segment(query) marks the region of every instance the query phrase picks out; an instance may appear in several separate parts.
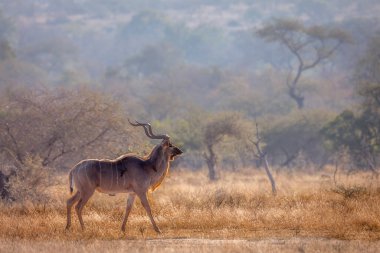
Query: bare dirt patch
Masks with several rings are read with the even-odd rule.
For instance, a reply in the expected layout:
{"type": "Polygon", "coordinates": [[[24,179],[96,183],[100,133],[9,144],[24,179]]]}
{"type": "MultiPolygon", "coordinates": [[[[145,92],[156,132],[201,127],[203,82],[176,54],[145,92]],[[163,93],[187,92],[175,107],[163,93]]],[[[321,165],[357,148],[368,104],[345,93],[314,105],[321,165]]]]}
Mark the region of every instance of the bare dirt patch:
{"type": "Polygon", "coordinates": [[[78,241],[40,241],[18,240],[0,240],[1,247],[0,252],[42,252],[127,252],[189,252],[286,252],[365,252],[369,253],[374,252],[379,252],[380,248],[380,241],[373,242],[353,241],[337,240],[318,238],[306,238],[276,239],[249,240],[221,240],[199,239],[158,239],[136,240],[116,240],[104,241],[100,240],[78,241]]]}

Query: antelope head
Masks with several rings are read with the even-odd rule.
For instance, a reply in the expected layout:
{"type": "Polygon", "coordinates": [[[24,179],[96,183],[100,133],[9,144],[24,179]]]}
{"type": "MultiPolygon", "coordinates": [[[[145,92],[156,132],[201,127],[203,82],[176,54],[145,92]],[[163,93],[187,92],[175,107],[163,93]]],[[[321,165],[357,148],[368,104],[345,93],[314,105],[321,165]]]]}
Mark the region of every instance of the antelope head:
{"type": "Polygon", "coordinates": [[[159,144],[162,149],[164,154],[165,154],[169,157],[170,161],[173,161],[175,157],[180,155],[184,152],[170,142],[170,136],[165,134],[163,135],[157,135],[153,133],[151,125],[148,123],[141,123],[137,121],[134,122],[136,123],[132,123],[128,118],[129,123],[133,126],[142,126],[144,129],[146,135],[151,139],[162,139],[161,143],[159,144]]]}

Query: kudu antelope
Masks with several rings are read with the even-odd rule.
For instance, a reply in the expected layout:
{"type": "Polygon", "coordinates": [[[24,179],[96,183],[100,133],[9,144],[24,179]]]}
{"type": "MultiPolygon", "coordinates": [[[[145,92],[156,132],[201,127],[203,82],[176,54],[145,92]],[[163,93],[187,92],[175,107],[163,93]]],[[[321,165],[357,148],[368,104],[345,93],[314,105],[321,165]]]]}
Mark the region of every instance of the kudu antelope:
{"type": "Polygon", "coordinates": [[[175,157],[183,153],[180,149],[170,143],[170,139],[168,135],[157,135],[153,134],[150,124],[135,122],[137,123],[128,122],[134,126],[142,126],[147,136],[152,139],[162,139],[161,143],[155,146],[149,155],[144,158],[131,154],[126,154],[114,160],[101,159],[103,160],[93,159],[83,160],[72,169],[69,174],[70,192],[73,193],[73,184],[75,184],[77,191],[72,197],[67,200],[67,224],[66,229],[69,229],[71,225],[71,208],[77,202],[75,208],[82,229],[84,229],[84,223],[82,217],[82,209],[96,190],[100,192],[109,194],[124,193],[129,193],[127,200],[126,210],[121,229],[125,232],[126,223],[135,199],[136,195],[140,198],[141,202],[149,217],[155,231],[160,233],[160,230],[154,220],[152,215],[150,206],[147,197],[147,193],[149,189],[154,190],[160,185],[167,174],[169,169],[170,163],[175,157]]]}

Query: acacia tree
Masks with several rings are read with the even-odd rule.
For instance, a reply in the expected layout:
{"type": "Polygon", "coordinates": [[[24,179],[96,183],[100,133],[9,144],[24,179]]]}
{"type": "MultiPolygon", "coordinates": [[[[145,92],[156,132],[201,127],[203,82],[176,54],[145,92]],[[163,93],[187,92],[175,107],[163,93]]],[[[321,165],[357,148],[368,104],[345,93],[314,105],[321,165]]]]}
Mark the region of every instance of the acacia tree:
{"type": "Polygon", "coordinates": [[[257,31],[257,34],[266,41],[279,43],[286,48],[289,53],[293,55],[293,59],[290,62],[290,68],[286,82],[289,96],[296,102],[299,109],[304,108],[304,95],[300,87],[300,80],[305,71],[315,68],[331,57],[336,50],[344,43],[349,41],[349,35],[342,30],[337,28],[331,28],[324,26],[313,26],[307,27],[298,21],[287,19],[277,19],[267,24],[257,31]]]}
{"type": "Polygon", "coordinates": [[[225,136],[236,137],[240,136],[241,132],[238,120],[238,115],[234,114],[221,114],[213,119],[206,125],[204,133],[204,143],[206,148],[206,152],[204,153],[204,157],[206,161],[208,167],[209,173],[209,180],[215,180],[218,178],[216,174],[217,156],[214,149],[216,145],[222,141],[225,136]]]}

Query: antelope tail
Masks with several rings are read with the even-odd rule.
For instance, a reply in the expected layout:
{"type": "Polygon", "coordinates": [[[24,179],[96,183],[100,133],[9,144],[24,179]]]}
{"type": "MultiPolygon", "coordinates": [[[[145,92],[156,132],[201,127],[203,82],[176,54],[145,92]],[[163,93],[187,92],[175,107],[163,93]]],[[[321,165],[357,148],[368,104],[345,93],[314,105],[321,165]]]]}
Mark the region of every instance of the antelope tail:
{"type": "Polygon", "coordinates": [[[69,174],[69,180],[70,190],[70,194],[74,193],[73,192],[73,177],[72,176],[73,170],[71,170],[69,174]]]}

